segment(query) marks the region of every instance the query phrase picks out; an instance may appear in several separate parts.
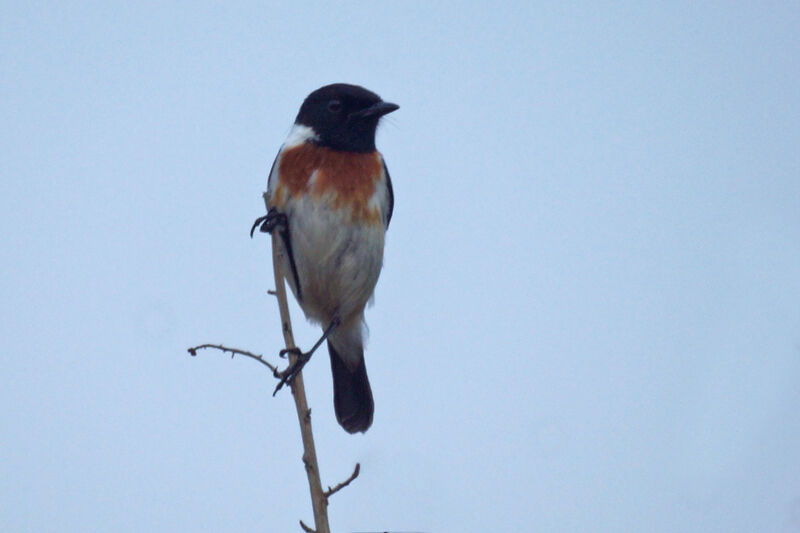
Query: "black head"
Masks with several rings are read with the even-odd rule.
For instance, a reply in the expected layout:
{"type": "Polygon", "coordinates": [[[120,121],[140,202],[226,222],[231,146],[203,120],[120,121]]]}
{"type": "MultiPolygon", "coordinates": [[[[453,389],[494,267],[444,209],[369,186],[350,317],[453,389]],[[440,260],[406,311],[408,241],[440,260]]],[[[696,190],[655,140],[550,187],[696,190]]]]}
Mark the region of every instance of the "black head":
{"type": "Polygon", "coordinates": [[[359,86],[344,84],[332,84],[316,90],[307,97],[301,107],[295,122],[312,128],[318,136],[316,143],[335,150],[357,152],[370,152],[375,150],[375,134],[378,123],[382,116],[398,109],[398,105],[382,101],[378,95],[359,86]]]}

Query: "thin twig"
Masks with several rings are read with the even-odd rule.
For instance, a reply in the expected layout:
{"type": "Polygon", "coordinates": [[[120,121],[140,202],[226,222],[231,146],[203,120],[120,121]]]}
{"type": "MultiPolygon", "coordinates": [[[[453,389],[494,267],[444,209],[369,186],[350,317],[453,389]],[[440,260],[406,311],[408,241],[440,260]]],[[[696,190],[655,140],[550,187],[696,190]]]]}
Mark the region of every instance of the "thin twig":
{"type": "Polygon", "coordinates": [[[264,359],[262,355],[255,354],[251,352],[234,348],[230,348],[223,345],[213,344],[203,344],[193,347],[187,349],[191,356],[197,356],[197,350],[211,348],[221,350],[221,351],[231,353],[231,357],[237,354],[252,358],[266,366],[273,372],[273,376],[277,378],[278,377],[278,369],[264,359]]]}
{"type": "Polygon", "coordinates": [[[317,533],[316,530],[313,529],[308,526],[301,520],[299,521],[300,525],[303,530],[307,533],[317,533]]]}
{"type": "Polygon", "coordinates": [[[345,481],[338,484],[332,488],[329,486],[327,491],[324,494],[326,498],[328,498],[343,488],[347,486],[354,480],[358,477],[360,470],[360,464],[356,463],[353,473],[348,477],[345,481]]]}

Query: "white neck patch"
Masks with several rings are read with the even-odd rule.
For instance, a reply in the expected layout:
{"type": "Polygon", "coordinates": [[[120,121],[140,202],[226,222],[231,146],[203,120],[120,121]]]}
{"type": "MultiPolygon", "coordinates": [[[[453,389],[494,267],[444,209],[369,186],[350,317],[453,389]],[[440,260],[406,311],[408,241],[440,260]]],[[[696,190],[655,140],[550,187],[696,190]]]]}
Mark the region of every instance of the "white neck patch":
{"type": "Polygon", "coordinates": [[[300,145],[306,142],[318,139],[318,135],[316,133],[311,127],[295,123],[289,133],[284,145],[285,148],[292,148],[300,145]]]}

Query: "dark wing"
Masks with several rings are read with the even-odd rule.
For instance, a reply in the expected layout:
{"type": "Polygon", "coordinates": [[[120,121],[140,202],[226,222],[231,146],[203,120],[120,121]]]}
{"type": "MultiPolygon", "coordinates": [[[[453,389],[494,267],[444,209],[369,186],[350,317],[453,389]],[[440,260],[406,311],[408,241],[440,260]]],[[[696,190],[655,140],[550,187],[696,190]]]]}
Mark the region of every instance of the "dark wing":
{"type": "Polygon", "coordinates": [[[294,286],[296,289],[296,294],[297,300],[302,302],[302,292],[293,251],[291,240],[290,229],[289,230],[290,223],[287,216],[287,221],[285,227],[280,230],[280,235],[286,252],[288,257],[290,266],[292,279],[294,282],[294,286]]]}
{"type": "Polygon", "coordinates": [[[386,228],[388,231],[389,224],[393,213],[394,203],[394,197],[392,185],[388,168],[382,157],[381,157],[387,186],[388,194],[388,209],[386,217],[386,228]]]}

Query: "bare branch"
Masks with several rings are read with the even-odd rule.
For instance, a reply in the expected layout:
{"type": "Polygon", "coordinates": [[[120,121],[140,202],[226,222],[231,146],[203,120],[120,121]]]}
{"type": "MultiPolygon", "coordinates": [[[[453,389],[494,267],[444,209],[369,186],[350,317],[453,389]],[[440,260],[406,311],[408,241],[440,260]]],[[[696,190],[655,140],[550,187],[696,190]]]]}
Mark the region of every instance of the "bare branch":
{"type": "Polygon", "coordinates": [[[221,350],[221,351],[231,353],[232,358],[236,355],[242,355],[253,359],[268,367],[272,372],[274,377],[278,378],[278,369],[264,359],[262,355],[255,354],[248,351],[227,347],[223,345],[211,344],[204,344],[189,348],[188,351],[192,357],[197,356],[197,350],[211,348],[221,350]]]}
{"type": "Polygon", "coordinates": [[[338,484],[332,488],[329,486],[327,491],[323,495],[328,498],[343,488],[347,486],[354,480],[358,477],[360,470],[360,464],[356,463],[353,473],[348,477],[345,481],[338,484]]]}

